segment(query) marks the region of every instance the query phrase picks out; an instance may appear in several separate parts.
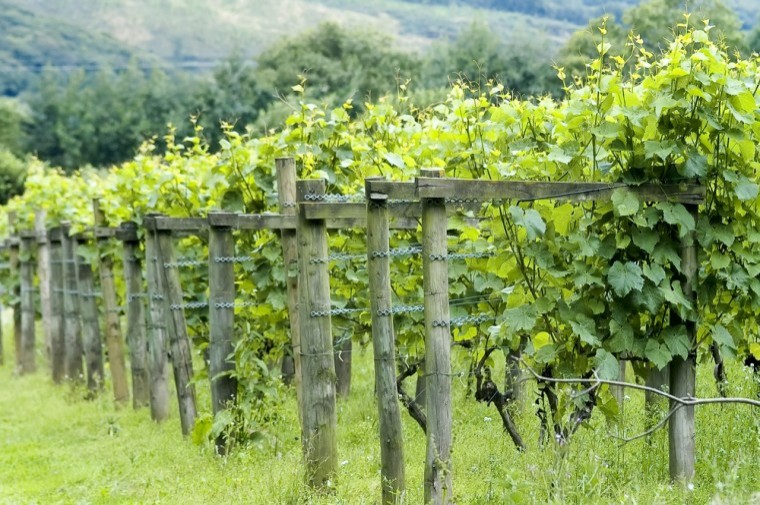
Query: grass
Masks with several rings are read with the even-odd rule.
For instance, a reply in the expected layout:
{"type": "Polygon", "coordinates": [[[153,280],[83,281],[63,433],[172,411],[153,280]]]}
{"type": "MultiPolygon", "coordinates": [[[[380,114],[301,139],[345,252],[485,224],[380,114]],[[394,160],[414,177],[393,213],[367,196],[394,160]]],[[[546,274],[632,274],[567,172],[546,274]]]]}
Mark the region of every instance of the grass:
{"type": "MultiPolygon", "coordinates": [[[[293,503],[340,504],[377,503],[379,495],[379,456],[370,351],[356,353],[352,397],[339,403],[339,472],[329,493],[313,494],[302,483],[301,453],[293,392],[288,390],[275,438],[260,446],[237,450],[225,460],[214,456],[209,445],[197,446],[181,437],[176,407],[168,421],[158,426],[150,420],[148,410],[114,409],[108,390],[94,401],[82,400],[81,391],[51,384],[45,363],[35,375],[14,378],[12,371],[12,343],[5,330],[6,363],[0,370],[0,504],[94,504],[129,503],[166,504],[220,503],[289,504],[293,503]]],[[[556,448],[540,449],[537,444],[537,422],[527,405],[516,419],[530,450],[519,455],[501,430],[495,410],[464,397],[464,385],[458,378],[454,383],[454,485],[457,504],[506,503],[696,503],[760,503],[760,410],[745,406],[708,406],[697,408],[697,475],[693,491],[667,481],[667,432],[621,447],[606,435],[608,429],[599,412],[595,412],[591,428],[580,430],[561,456],[556,448]]],[[[405,451],[409,503],[422,503],[422,477],[425,439],[418,427],[404,414],[405,451]]],[[[631,391],[625,407],[624,430],[631,435],[644,427],[643,398],[631,391]]],[[[734,363],[729,367],[732,395],[752,396],[757,387],[748,371],[734,363]]],[[[715,393],[708,364],[699,368],[699,396],[715,393]]],[[[198,384],[200,410],[209,410],[208,388],[198,384]]]]}

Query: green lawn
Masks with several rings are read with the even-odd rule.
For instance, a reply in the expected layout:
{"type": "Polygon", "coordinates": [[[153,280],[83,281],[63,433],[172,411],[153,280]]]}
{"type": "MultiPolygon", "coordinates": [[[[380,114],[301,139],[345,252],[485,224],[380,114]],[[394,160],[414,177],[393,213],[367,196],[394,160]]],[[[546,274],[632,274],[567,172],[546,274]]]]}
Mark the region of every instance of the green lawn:
{"type": "MultiPolygon", "coordinates": [[[[209,446],[200,447],[181,437],[176,407],[169,420],[160,426],[151,421],[148,410],[114,409],[109,392],[90,402],[67,386],[54,386],[48,377],[46,364],[33,376],[19,378],[12,375],[12,347],[6,327],[5,335],[6,365],[0,368],[0,504],[160,503],[165,504],[218,503],[377,503],[379,495],[379,456],[376,415],[372,392],[372,352],[356,353],[352,397],[339,403],[339,472],[330,492],[316,497],[303,487],[294,394],[289,390],[274,439],[255,447],[236,450],[227,460],[216,457],[209,446]]],[[[709,406],[698,409],[698,475],[692,491],[667,483],[667,433],[621,447],[606,434],[609,429],[596,411],[592,429],[580,429],[563,459],[554,448],[540,449],[537,443],[537,422],[528,405],[516,420],[530,449],[519,455],[501,430],[495,410],[464,397],[464,382],[454,379],[454,484],[457,503],[700,503],[760,503],[760,410],[745,406],[709,406]]],[[[422,503],[422,470],[425,442],[420,429],[404,415],[409,504],[422,503]]],[[[643,428],[643,400],[638,393],[630,392],[625,418],[625,433],[634,434],[643,428]]],[[[729,369],[733,395],[753,396],[756,387],[747,371],[734,364],[729,369]]],[[[714,394],[709,364],[700,368],[700,396],[714,394]]],[[[200,410],[208,410],[208,387],[198,384],[200,410]]]]}

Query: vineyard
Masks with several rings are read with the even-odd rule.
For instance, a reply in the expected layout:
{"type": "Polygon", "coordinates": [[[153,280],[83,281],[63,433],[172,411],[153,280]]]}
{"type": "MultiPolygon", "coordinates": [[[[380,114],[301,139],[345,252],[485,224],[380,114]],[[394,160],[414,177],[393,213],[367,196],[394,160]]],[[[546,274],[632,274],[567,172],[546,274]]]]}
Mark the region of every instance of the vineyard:
{"type": "MultiPolygon", "coordinates": [[[[721,477],[703,475],[708,468],[735,475],[741,500],[758,499],[760,449],[760,301],[759,58],[734,59],[711,40],[707,24],[688,28],[657,58],[631,37],[628,57],[609,57],[603,29],[599,58],[589,64],[587,81],[565,82],[566,99],[517,99],[496,83],[456,83],[443,103],[418,109],[404,94],[365,105],[367,111],[355,116],[351,102],[331,111],[303,101],[281,129],[259,139],[227,129],[219,152],[211,152],[198,125],[193,137],[178,140],[170,130],[163,155],[148,141],[133,160],[104,172],[83,169],[71,176],[41,164],[31,167],[25,193],[5,205],[4,305],[12,308],[14,353],[0,346],[0,361],[27,377],[45,360],[54,384],[67,384],[95,403],[110,389],[116,406],[128,405],[163,425],[178,417],[181,436],[230,461],[251,450],[262,472],[275,448],[299,439],[299,496],[251,490],[251,502],[330,500],[349,471],[354,479],[375,480],[374,495],[359,497],[370,502],[566,501],[561,483],[594,458],[601,461],[587,483],[620,480],[594,491],[593,500],[629,502],[620,451],[655,443],[664,430],[668,438],[661,462],[642,461],[647,477],[676,494],[656,499],[682,501],[696,488],[701,502],[720,492],[721,477]],[[380,454],[363,476],[344,468],[342,433],[369,454],[380,454]],[[470,468],[457,467],[460,458],[490,436],[476,430],[495,431],[509,442],[470,468]],[[535,457],[552,462],[536,484],[499,481],[505,465],[535,467],[535,457]],[[699,442],[724,433],[737,435],[717,464],[699,442]],[[475,498],[457,487],[460,475],[473,472],[490,492],[475,498]],[[742,427],[699,422],[718,410],[742,427]],[[369,430],[341,424],[339,418],[372,425],[369,430]],[[464,410],[480,418],[457,418],[464,410]],[[286,418],[301,428],[283,428],[286,418]]],[[[351,494],[334,498],[339,502],[357,501],[351,494]]]]}

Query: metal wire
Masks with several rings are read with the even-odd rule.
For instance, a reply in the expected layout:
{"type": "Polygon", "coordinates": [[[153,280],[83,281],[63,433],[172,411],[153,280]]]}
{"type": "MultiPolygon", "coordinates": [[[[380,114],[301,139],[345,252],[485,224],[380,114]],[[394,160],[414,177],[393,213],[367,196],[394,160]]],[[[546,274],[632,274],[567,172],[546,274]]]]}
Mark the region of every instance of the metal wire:
{"type": "Polygon", "coordinates": [[[422,246],[415,245],[413,246],[391,249],[387,251],[372,251],[370,255],[373,258],[395,257],[404,256],[414,255],[422,253],[422,246]]]}
{"type": "Polygon", "coordinates": [[[202,260],[198,260],[187,258],[180,258],[176,260],[178,261],[164,263],[164,268],[176,268],[191,267],[203,265],[207,264],[207,261],[202,260]]]}
{"type": "Polygon", "coordinates": [[[237,263],[250,262],[255,260],[255,258],[251,256],[239,256],[225,257],[215,257],[213,262],[220,263],[237,263]]]}
{"type": "Polygon", "coordinates": [[[304,201],[312,201],[335,202],[339,203],[344,202],[355,202],[357,203],[365,201],[365,194],[357,194],[345,195],[325,193],[326,194],[310,194],[312,193],[304,195],[304,201]]]}
{"type": "Polygon", "coordinates": [[[193,301],[180,304],[171,304],[170,307],[171,310],[176,310],[197,309],[204,308],[209,306],[208,301],[193,301]]]}

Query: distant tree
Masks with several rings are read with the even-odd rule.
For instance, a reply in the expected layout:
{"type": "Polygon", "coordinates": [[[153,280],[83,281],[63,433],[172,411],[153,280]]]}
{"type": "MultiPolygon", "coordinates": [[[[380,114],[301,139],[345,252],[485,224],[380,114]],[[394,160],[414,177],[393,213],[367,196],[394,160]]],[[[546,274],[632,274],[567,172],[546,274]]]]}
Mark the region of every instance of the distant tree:
{"type": "Polygon", "coordinates": [[[378,33],[348,30],[334,23],[324,23],[313,30],[278,42],[258,56],[257,76],[264,90],[271,95],[283,97],[292,94],[292,87],[298,84],[302,76],[307,79],[307,96],[318,99],[327,99],[335,103],[341,103],[352,97],[357,108],[361,110],[364,100],[373,100],[396,89],[398,78],[416,77],[418,58],[412,54],[395,49],[392,40],[378,33]]]}
{"type": "Polygon", "coordinates": [[[695,0],[687,3],[683,0],[648,0],[626,11],[623,17],[624,24],[636,34],[641,36],[649,50],[656,51],[670,40],[674,39],[673,33],[677,29],[677,25],[685,22],[684,12],[690,11],[689,23],[693,26],[703,27],[702,21],[709,19],[711,25],[715,26],[714,30],[711,35],[724,42],[730,49],[745,50],[745,40],[740,19],[734,11],[720,0],[695,0]]]}
{"type": "MultiPolygon", "coordinates": [[[[25,150],[52,164],[70,170],[86,165],[105,166],[120,162],[133,156],[142,141],[166,130],[167,123],[172,122],[181,126],[188,125],[196,88],[178,75],[170,78],[157,68],[147,73],[134,64],[117,73],[105,67],[92,77],[81,71],[65,74],[48,70],[43,75],[35,92],[28,95],[31,116],[27,127],[25,150]]],[[[188,132],[189,127],[179,133],[188,132]]]]}
{"type": "Polygon", "coordinates": [[[17,100],[5,99],[0,99],[0,205],[4,204],[13,196],[22,192],[26,173],[26,164],[22,158],[21,152],[22,126],[25,116],[22,105],[17,100]]]}
{"type": "Polygon", "coordinates": [[[450,81],[460,78],[484,84],[490,80],[496,80],[504,84],[510,90],[527,95],[540,94],[552,88],[553,72],[547,58],[548,50],[540,44],[518,39],[511,43],[505,43],[483,23],[474,22],[451,42],[438,44],[432,48],[424,64],[423,84],[429,87],[436,88],[448,85],[450,81]]]}
{"type": "Polygon", "coordinates": [[[610,44],[608,56],[622,55],[625,50],[625,43],[627,36],[627,30],[612,17],[602,17],[591,20],[586,28],[575,32],[560,50],[557,56],[557,65],[563,68],[566,75],[574,78],[587,76],[587,64],[598,56],[598,45],[604,40],[610,44]]]}
{"type": "Polygon", "coordinates": [[[760,20],[756,27],[748,34],[747,43],[748,50],[754,52],[760,53],[760,20]]]}
{"type": "Polygon", "coordinates": [[[237,54],[233,54],[216,68],[211,79],[206,80],[195,99],[200,124],[204,127],[204,131],[207,138],[212,145],[216,144],[222,135],[220,124],[223,121],[232,125],[234,129],[241,131],[253,124],[264,110],[268,108],[275,99],[272,93],[266,93],[259,81],[256,67],[249,61],[237,54]]]}
{"type": "MultiPolygon", "coordinates": [[[[640,36],[646,49],[653,53],[658,53],[668,41],[673,39],[679,24],[685,23],[686,3],[682,0],[649,0],[627,10],[624,14],[622,24],[614,18],[597,18],[590,21],[587,27],[573,34],[557,55],[557,64],[565,69],[566,74],[582,77],[586,75],[585,64],[598,56],[598,45],[603,37],[611,46],[607,55],[612,56],[618,55],[625,56],[627,49],[626,44],[629,32],[640,36]],[[604,23],[606,32],[603,36],[600,30],[604,23]]],[[[696,0],[688,4],[690,25],[703,27],[703,20],[709,20],[714,27],[711,32],[711,36],[721,40],[729,47],[741,51],[746,50],[746,43],[737,14],[719,0],[696,0]]]]}

